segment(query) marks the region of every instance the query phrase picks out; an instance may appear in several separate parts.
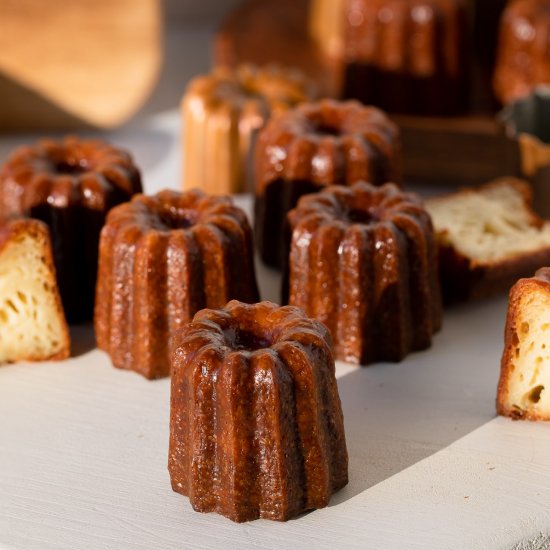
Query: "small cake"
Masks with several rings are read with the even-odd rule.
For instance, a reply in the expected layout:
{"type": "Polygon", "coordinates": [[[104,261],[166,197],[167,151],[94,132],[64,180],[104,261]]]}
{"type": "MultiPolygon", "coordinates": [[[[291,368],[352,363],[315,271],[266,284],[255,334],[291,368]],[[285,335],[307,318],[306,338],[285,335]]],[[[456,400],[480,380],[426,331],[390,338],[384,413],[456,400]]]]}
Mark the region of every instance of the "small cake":
{"type": "Polygon", "coordinates": [[[224,194],[244,192],[253,186],[250,171],[252,146],[258,130],[263,127],[268,118],[312,98],[313,87],[303,74],[294,69],[285,69],[275,66],[259,68],[244,64],[237,69],[217,68],[210,74],[199,76],[191,81],[182,100],[184,172],[183,188],[199,187],[211,194],[224,194]]]}
{"type": "Polygon", "coordinates": [[[281,267],[286,263],[285,253],[284,224],[287,213],[295,206],[300,196],[334,184],[350,185],[363,179],[377,185],[392,181],[400,181],[401,167],[400,134],[397,126],[380,110],[353,101],[343,102],[324,100],[319,102],[304,104],[269,122],[259,136],[256,151],[255,231],[256,241],[262,260],[269,265],[281,267]]]}
{"type": "Polygon", "coordinates": [[[109,354],[115,367],[133,370],[150,379],[166,376],[170,373],[171,342],[174,334],[203,307],[219,308],[232,298],[248,302],[258,301],[258,293],[254,269],[251,228],[243,211],[233,205],[229,197],[211,197],[198,190],[190,190],[183,193],[165,190],[153,196],[137,195],[131,201],[112,210],[101,233],[99,267],[95,313],[95,333],[98,347],[109,354]]]}
{"type": "Polygon", "coordinates": [[[129,154],[101,141],[93,140],[81,140],[75,137],[68,137],[59,141],[44,140],[31,147],[25,146],[15,151],[0,170],[0,218],[19,216],[36,218],[45,222],[50,230],[58,282],[66,315],[70,322],[82,322],[92,319],[97,269],[99,234],[108,210],[119,203],[126,201],[135,193],[141,191],[141,177],[129,154]]]}
{"type": "Polygon", "coordinates": [[[430,218],[418,196],[402,192],[394,183],[377,187],[360,181],[350,187],[334,186],[301,198],[297,207],[288,214],[291,238],[288,274],[288,300],[290,304],[302,308],[307,315],[324,323],[331,331],[337,359],[365,365],[377,361],[400,361],[411,351],[427,349],[430,345],[432,336],[441,326],[442,311],[437,269],[437,247],[430,218]]]}
{"type": "Polygon", "coordinates": [[[278,306],[269,302],[250,305],[232,301],[223,310],[201,310],[176,338],[172,372],[169,461],[168,465],[173,490],[189,497],[194,510],[202,512],[217,512],[238,523],[261,518],[284,521],[305,511],[327,506],[332,494],[348,483],[348,462],[341,405],[336,383],[330,336],[325,326],[308,318],[298,308],[278,306]]]}
{"type": "Polygon", "coordinates": [[[0,362],[58,360],[67,358],[70,353],[70,337],[57,286],[48,227],[40,221],[27,219],[20,219],[0,224],[0,362]]]}
{"type": "Polygon", "coordinates": [[[550,0],[514,0],[509,3],[501,19],[500,28],[500,38],[497,53],[497,60],[494,78],[494,91],[497,98],[501,103],[506,104],[518,99],[529,95],[537,85],[545,84],[550,86],[550,50],[548,46],[548,36],[550,32],[550,0]]]}
{"type": "Polygon", "coordinates": [[[511,417],[515,419],[540,420],[550,421],[550,268],[541,268],[534,277],[519,280],[511,290],[505,330],[505,346],[501,364],[501,373],[497,397],[497,408],[498,414],[511,417]]]}
{"type": "Polygon", "coordinates": [[[467,59],[467,0],[313,0],[310,9],[310,28],[312,36],[323,54],[341,64],[343,96],[358,99],[366,103],[376,105],[388,111],[430,115],[453,114],[464,109],[467,101],[468,74],[467,59]]]}
{"type": "Polygon", "coordinates": [[[426,208],[432,217],[440,249],[440,272],[444,298],[448,302],[479,298],[508,291],[517,278],[528,276],[541,266],[550,265],[550,223],[540,219],[532,209],[532,187],[526,182],[512,178],[504,178],[484,185],[477,189],[465,189],[453,194],[426,201],[426,208]]]}

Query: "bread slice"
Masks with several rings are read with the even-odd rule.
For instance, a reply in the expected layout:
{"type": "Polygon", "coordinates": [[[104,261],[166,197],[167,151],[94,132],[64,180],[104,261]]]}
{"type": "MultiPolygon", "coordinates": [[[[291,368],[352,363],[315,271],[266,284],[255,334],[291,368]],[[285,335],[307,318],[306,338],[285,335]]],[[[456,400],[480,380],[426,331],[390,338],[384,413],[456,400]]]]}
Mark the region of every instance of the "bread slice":
{"type": "Polygon", "coordinates": [[[538,270],[534,278],[522,279],[515,284],[511,291],[505,331],[505,346],[501,363],[501,373],[497,396],[497,412],[502,415],[509,416],[516,419],[543,420],[550,420],[550,267],[538,270]]]}
{"type": "Polygon", "coordinates": [[[532,189],[528,183],[514,178],[504,178],[484,185],[476,189],[464,189],[454,194],[427,200],[426,207],[432,218],[439,245],[441,282],[445,301],[450,302],[478,298],[507,291],[521,277],[528,277],[539,268],[550,264],[550,223],[539,218],[532,208],[532,189]]]}
{"type": "Polygon", "coordinates": [[[8,222],[0,226],[0,363],[24,360],[33,361],[68,358],[70,352],[70,337],[58,290],[48,228],[40,220],[22,219],[8,222]]]}

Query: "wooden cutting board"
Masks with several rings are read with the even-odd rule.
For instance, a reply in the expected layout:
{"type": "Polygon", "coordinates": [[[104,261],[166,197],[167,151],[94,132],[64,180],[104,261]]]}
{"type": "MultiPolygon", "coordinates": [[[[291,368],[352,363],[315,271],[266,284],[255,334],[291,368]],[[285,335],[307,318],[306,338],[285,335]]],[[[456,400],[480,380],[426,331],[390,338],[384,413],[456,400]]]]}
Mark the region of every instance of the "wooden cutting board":
{"type": "Polygon", "coordinates": [[[0,131],[56,129],[66,129],[84,126],[109,128],[119,124],[135,113],[149,95],[156,81],[161,61],[161,47],[162,19],[160,0],[18,0],[0,0],[0,131]]]}

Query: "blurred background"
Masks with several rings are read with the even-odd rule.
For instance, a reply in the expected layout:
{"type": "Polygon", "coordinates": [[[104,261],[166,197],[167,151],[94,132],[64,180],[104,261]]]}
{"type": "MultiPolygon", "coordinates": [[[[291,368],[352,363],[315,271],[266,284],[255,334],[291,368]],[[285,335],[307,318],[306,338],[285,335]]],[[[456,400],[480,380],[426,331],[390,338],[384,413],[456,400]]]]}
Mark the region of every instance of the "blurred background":
{"type": "Polygon", "coordinates": [[[164,62],[162,66],[158,83],[152,95],[138,115],[140,117],[159,112],[174,107],[178,104],[186,84],[195,75],[209,70],[212,57],[212,41],[213,35],[225,16],[238,5],[242,3],[242,0],[163,0],[162,5],[165,34],[163,38],[164,62]]]}

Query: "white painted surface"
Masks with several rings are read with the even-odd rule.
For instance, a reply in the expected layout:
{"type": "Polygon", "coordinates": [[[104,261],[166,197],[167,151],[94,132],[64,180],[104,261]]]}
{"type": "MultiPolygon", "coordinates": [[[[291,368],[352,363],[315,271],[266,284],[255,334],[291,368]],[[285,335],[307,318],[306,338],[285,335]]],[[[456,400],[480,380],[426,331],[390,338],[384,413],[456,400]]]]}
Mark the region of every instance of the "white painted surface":
{"type": "MultiPolygon", "coordinates": [[[[412,355],[400,364],[381,364],[364,369],[338,364],[339,386],[343,402],[350,459],[350,485],[334,497],[329,507],[282,524],[260,521],[238,525],[213,514],[194,513],[185,497],[172,493],[166,468],[168,432],[169,380],[150,382],[133,373],[113,369],[106,355],[94,349],[90,327],[83,327],[74,333],[77,357],[62,363],[8,365],[0,368],[0,549],[69,549],[284,548],[471,549],[550,548],[550,425],[494,419],[494,399],[499,367],[506,302],[504,298],[456,308],[446,312],[444,327],[430,350],[412,355]]],[[[173,112],[133,125],[106,137],[130,149],[144,170],[147,191],[179,186],[178,116],[173,112]]],[[[278,299],[277,274],[259,266],[263,298],[278,299]]],[[[0,139],[0,162],[15,144],[30,140],[29,136],[0,139]]],[[[250,199],[242,196],[238,202],[249,209],[250,199]]]]}

